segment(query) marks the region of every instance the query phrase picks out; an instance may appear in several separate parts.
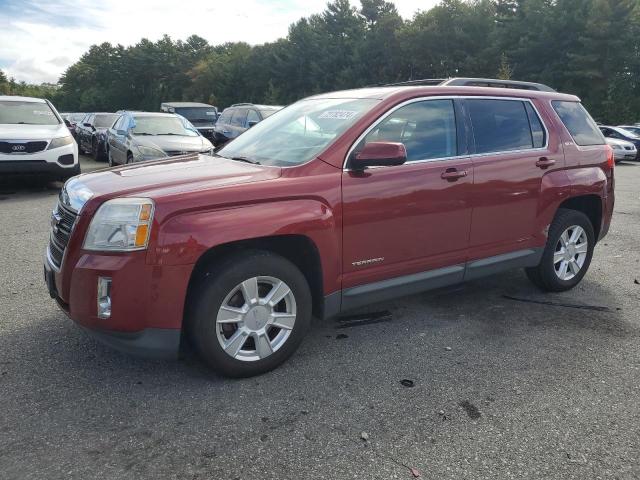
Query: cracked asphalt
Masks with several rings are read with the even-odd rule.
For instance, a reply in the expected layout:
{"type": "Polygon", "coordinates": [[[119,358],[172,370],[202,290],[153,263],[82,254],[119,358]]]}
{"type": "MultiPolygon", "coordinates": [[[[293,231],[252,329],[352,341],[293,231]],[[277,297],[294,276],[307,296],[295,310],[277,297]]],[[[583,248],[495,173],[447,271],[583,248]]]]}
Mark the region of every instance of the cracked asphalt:
{"type": "MultiPolygon", "coordinates": [[[[275,372],[247,380],[226,380],[211,373],[189,354],[177,362],[145,361],[117,353],[95,342],[68,320],[49,297],[42,279],[41,257],[47,241],[49,216],[60,184],[11,184],[0,186],[0,474],[3,479],[78,479],[101,478],[152,479],[408,479],[418,475],[426,479],[530,478],[535,479],[640,479],[640,283],[640,225],[640,163],[617,166],[616,209],[610,234],[597,246],[590,272],[578,288],[562,294],[543,294],[534,289],[520,270],[459,286],[371,306],[359,313],[372,313],[375,321],[317,322],[297,354],[275,372]]],[[[84,159],[85,170],[101,166],[84,159]]]]}

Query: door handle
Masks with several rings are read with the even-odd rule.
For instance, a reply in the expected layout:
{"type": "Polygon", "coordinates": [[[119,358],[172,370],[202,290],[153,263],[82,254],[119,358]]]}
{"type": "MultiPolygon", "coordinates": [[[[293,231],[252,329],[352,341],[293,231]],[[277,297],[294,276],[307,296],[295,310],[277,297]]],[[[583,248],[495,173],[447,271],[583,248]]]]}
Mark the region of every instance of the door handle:
{"type": "Polygon", "coordinates": [[[455,168],[450,168],[446,170],[441,174],[441,178],[450,181],[455,181],[468,175],[468,172],[465,170],[458,170],[455,168]]]}
{"type": "Polygon", "coordinates": [[[555,165],[556,161],[552,159],[550,159],[546,157],[542,157],[536,162],[536,166],[542,169],[545,169],[551,166],[555,165]]]}

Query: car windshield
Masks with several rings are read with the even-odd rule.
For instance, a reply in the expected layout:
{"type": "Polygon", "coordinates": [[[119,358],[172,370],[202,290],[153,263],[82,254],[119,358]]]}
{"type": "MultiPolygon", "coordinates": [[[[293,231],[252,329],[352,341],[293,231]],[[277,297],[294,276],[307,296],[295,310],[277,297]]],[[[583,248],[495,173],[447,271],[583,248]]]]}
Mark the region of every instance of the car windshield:
{"type": "Polygon", "coordinates": [[[178,116],[137,116],[135,119],[135,125],[132,129],[133,135],[165,135],[188,136],[198,136],[197,131],[184,119],[178,116]]]}
{"type": "Polygon", "coordinates": [[[624,135],[633,138],[639,138],[637,133],[627,129],[618,127],[617,130],[624,135]]]}
{"type": "Polygon", "coordinates": [[[215,108],[211,107],[186,107],[184,108],[175,108],[175,113],[179,114],[191,121],[204,122],[215,123],[217,116],[217,112],[215,108]]]}
{"type": "Polygon", "coordinates": [[[220,150],[218,154],[223,157],[249,159],[264,165],[285,166],[293,166],[305,163],[317,155],[358,120],[366,112],[380,101],[372,99],[328,99],[324,98],[299,101],[256,125],[220,150]]]}
{"type": "Polygon", "coordinates": [[[21,124],[44,125],[56,125],[60,122],[46,102],[33,102],[12,100],[10,101],[0,101],[0,124],[21,124]]]}
{"type": "Polygon", "coordinates": [[[94,126],[98,128],[108,128],[112,126],[117,117],[118,116],[114,114],[111,114],[107,115],[96,115],[94,122],[94,126]]]}

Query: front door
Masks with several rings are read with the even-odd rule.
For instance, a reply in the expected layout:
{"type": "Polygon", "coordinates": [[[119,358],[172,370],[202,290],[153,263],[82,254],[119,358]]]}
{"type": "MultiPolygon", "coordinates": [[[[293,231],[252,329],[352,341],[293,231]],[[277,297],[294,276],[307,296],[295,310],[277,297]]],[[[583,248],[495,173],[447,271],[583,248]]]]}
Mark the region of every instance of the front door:
{"type": "Polygon", "coordinates": [[[385,291],[399,290],[408,293],[428,287],[462,280],[467,253],[471,218],[470,191],[473,179],[472,163],[466,152],[466,140],[459,113],[453,99],[423,99],[398,107],[372,127],[355,149],[356,153],[367,142],[380,141],[403,142],[407,151],[407,162],[402,166],[373,167],[360,172],[347,169],[343,172],[343,308],[350,308],[366,302],[357,300],[355,296],[367,297],[366,293],[373,293],[372,300],[382,300],[395,295],[386,295],[385,291]]]}

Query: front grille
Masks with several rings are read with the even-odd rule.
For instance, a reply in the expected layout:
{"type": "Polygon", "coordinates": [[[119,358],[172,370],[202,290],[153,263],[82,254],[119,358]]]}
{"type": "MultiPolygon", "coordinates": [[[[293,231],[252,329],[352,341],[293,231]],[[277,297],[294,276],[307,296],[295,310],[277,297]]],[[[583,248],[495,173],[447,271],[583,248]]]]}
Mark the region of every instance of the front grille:
{"type": "Polygon", "coordinates": [[[77,217],[76,213],[66,207],[59,202],[51,215],[51,229],[49,247],[50,257],[55,267],[59,269],[62,263],[64,253],[68,243],[77,217]]]}
{"type": "Polygon", "coordinates": [[[30,153],[34,153],[42,151],[46,149],[47,145],[47,141],[0,141],[0,153],[11,154],[30,153]]]}

